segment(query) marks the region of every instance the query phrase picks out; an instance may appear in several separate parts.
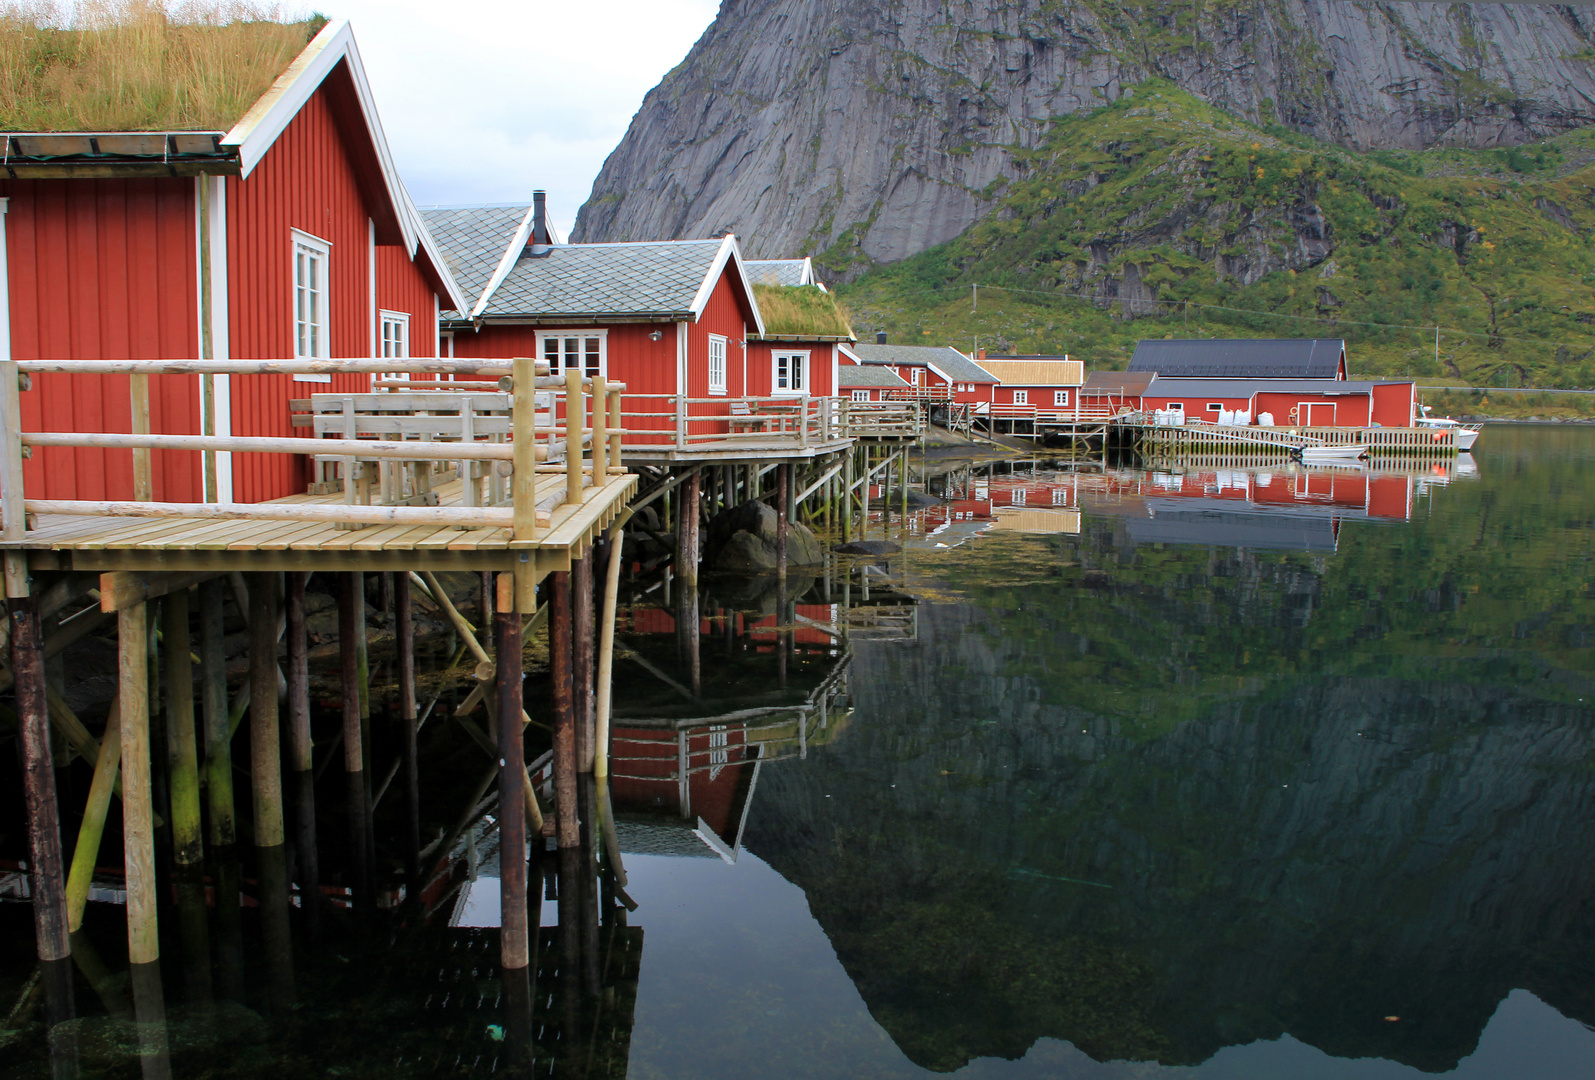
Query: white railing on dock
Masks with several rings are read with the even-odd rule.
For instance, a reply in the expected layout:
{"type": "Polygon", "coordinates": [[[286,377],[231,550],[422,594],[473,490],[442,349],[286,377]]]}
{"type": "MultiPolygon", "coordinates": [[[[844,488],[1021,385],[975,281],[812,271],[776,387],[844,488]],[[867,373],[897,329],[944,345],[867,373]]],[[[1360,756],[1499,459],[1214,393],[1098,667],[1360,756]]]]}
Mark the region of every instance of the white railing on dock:
{"type": "MultiPolygon", "coordinates": [[[[350,525],[389,524],[508,528],[516,541],[534,541],[556,506],[539,506],[535,483],[540,473],[565,473],[566,484],[559,506],[583,503],[585,492],[606,485],[610,471],[620,472],[622,384],[584,378],[579,371],[549,377],[546,365],[531,358],[496,360],[182,360],[0,361],[0,541],[24,547],[29,514],[322,522],[350,525]],[[151,430],[149,376],[161,374],[328,374],[405,373],[492,380],[507,404],[509,441],[483,441],[484,435],[463,430],[453,439],[368,438],[357,428],[336,438],[256,437],[157,433],[151,430]],[[178,503],[154,501],[151,450],[308,455],[339,460],[491,462],[509,480],[510,494],[500,506],[355,505],[282,501],[258,504],[178,503]],[[30,391],[34,373],[128,374],[133,432],[24,432],[21,420],[21,394],[30,391]],[[35,447],[129,449],[134,456],[132,500],[27,499],[24,461],[35,447]],[[562,434],[564,465],[538,467],[538,459],[552,456],[538,436],[562,434]],[[561,424],[557,405],[565,405],[561,424]]],[[[383,394],[391,401],[404,393],[383,394]]]]}

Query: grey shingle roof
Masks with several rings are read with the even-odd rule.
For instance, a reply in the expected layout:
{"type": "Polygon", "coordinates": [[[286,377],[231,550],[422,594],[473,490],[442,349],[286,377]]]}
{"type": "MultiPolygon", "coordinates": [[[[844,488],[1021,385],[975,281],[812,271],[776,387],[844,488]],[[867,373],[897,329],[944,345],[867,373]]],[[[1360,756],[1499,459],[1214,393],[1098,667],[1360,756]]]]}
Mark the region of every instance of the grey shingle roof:
{"type": "Polygon", "coordinates": [[[862,343],[848,347],[863,363],[893,365],[922,365],[933,364],[953,381],[992,384],[999,381],[959,351],[949,346],[936,347],[862,343]]]}
{"type": "MultiPolygon", "coordinates": [[[[431,207],[420,210],[424,221],[441,249],[456,280],[473,306],[497,268],[506,247],[511,241],[530,209],[528,205],[465,207],[431,207]]],[[[446,319],[462,318],[462,313],[446,312],[441,316],[446,319]]]]}
{"type": "Polygon", "coordinates": [[[714,264],[723,241],[717,240],[603,244],[554,245],[545,258],[522,255],[490,298],[483,316],[656,316],[676,318],[690,317],[694,300],[714,264]]]}
{"type": "Polygon", "coordinates": [[[1175,377],[1335,378],[1344,346],[1343,339],[1206,339],[1162,340],[1140,340],[1128,367],[1130,372],[1156,372],[1161,375],[1175,377]]]}
{"type": "Polygon", "coordinates": [[[753,260],[746,263],[746,270],[751,284],[786,286],[798,286],[812,284],[808,259],[785,259],[783,260],[753,260]]]}
{"type": "Polygon", "coordinates": [[[906,387],[910,385],[889,368],[882,366],[840,364],[838,370],[839,388],[891,387],[895,388],[906,387]]]}

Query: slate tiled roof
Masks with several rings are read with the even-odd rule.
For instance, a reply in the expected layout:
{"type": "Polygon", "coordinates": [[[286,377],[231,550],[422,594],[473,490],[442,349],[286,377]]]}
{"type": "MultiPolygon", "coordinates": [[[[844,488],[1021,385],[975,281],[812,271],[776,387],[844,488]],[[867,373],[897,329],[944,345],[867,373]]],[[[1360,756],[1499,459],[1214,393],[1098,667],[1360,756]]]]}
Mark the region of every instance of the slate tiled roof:
{"type": "Polygon", "coordinates": [[[602,244],[554,245],[545,257],[522,256],[490,298],[483,316],[655,316],[690,319],[694,300],[717,259],[723,241],[716,240],[602,244]]]}
{"type": "Polygon", "coordinates": [[[889,368],[885,366],[841,364],[838,369],[838,381],[840,389],[861,388],[899,388],[908,387],[909,383],[889,368]]]}
{"type": "Polygon", "coordinates": [[[1128,368],[1132,372],[1155,372],[1165,377],[1260,378],[1331,379],[1337,377],[1344,346],[1343,339],[1209,339],[1157,340],[1139,341],[1128,368]]]}
{"type": "Polygon", "coordinates": [[[862,343],[848,347],[863,363],[905,366],[919,366],[933,364],[953,381],[988,384],[995,384],[998,380],[959,351],[948,346],[936,347],[862,343]]]}
{"type": "MultiPolygon", "coordinates": [[[[442,206],[423,208],[420,213],[442,251],[450,269],[472,305],[476,301],[496,270],[506,247],[511,241],[531,208],[529,204],[500,206],[456,207],[442,206]]],[[[443,319],[464,318],[463,313],[443,312],[443,319]]]]}
{"type": "Polygon", "coordinates": [[[799,286],[813,283],[809,259],[799,259],[769,260],[754,260],[746,263],[746,270],[751,284],[786,286],[799,286]]]}

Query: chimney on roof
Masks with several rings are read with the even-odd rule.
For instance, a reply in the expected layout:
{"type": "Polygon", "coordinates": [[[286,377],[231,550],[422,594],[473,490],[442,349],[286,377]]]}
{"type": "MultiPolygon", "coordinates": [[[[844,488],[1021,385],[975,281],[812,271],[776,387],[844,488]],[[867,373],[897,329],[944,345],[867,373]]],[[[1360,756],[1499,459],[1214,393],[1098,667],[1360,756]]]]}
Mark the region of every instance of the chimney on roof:
{"type": "Polygon", "coordinates": [[[984,362],[987,358],[987,352],[985,348],[979,348],[977,359],[980,362],[984,362]]]}
{"type": "Polygon", "coordinates": [[[552,242],[551,235],[548,227],[546,213],[546,193],[542,191],[533,191],[533,226],[530,239],[531,244],[535,246],[549,246],[552,242]]]}
{"type": "Polygon", "coordinates": [[[887,344],[887,335],[885,331],[878,331],[876,334],[876,344],[881,345],[887,344]]]}

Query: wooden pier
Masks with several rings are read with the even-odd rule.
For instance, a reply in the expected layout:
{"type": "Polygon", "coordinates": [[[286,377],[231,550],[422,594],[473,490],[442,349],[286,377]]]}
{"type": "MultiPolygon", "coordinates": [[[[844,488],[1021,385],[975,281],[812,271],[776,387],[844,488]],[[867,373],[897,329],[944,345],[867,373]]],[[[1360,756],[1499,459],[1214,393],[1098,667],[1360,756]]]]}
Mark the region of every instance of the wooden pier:
{"type": "Polygon", "coordinates": [[[1273,455],[1285,461],[1295,452],[1309,447],[1367,446],[1370,456],[1451,456],[1458,453],[1455,432],[1446,429],[1379,427],[1306,427],[1274,428],[1222,425],[1191,419],[1182,424],[1147,424],[1139,413],[1115,422],[1145,453],[1165,455],[1192,452],[1225,452],[1273,455]]]}

